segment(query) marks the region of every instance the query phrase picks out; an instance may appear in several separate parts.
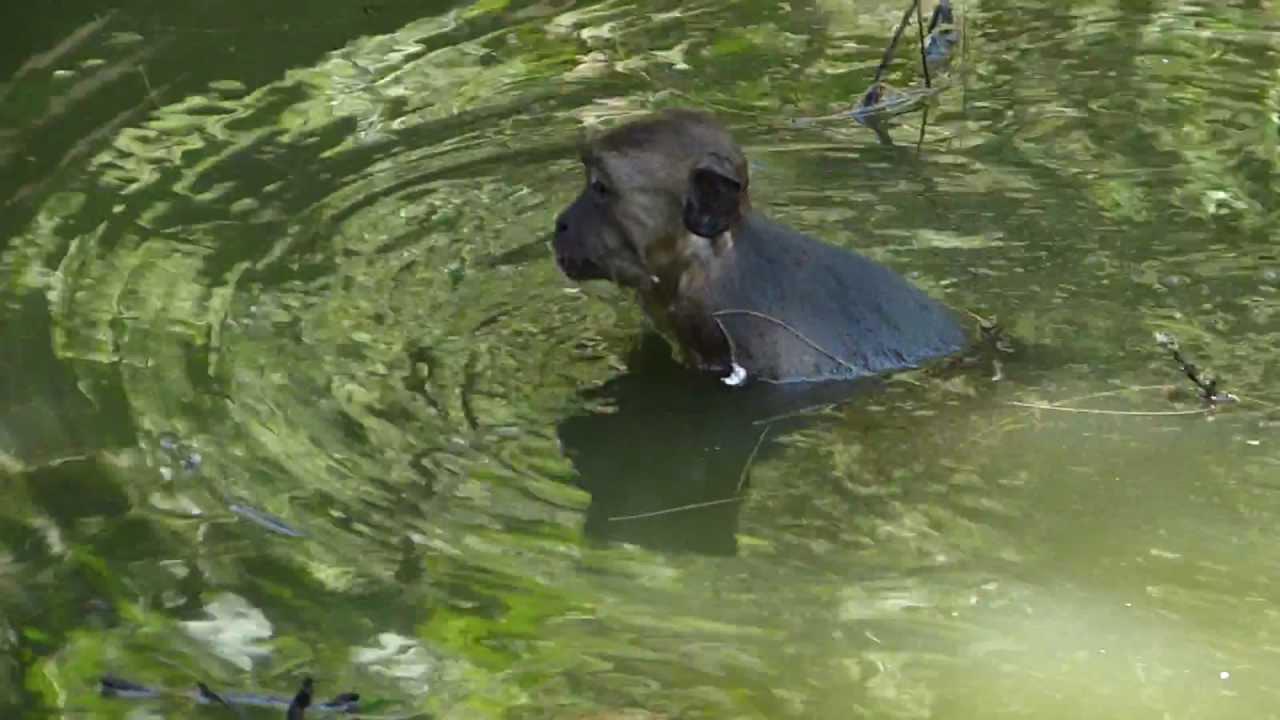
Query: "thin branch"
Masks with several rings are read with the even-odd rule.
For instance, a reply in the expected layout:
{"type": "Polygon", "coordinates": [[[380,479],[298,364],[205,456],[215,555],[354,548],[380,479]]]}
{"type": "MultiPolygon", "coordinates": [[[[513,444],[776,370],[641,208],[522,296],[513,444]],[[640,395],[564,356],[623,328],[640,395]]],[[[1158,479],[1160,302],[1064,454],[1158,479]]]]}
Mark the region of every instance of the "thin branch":
{"type": "Polygon", "coordinates": [[[930,108],[928,104],[924,104],[920,129],[916,147],[917,156],[922,152],[922,148],[925,137],[929,116],[929,112],[930,108]]]}
{"type": "Polygon", "coordinates": [[[1105,391],[1095,392],[1058,401],[1054,404],[1060,406],[1066,406],[1073,405],[1078,402],[1105,397],[1109,397],[1128,393],[1155,390],[1164,390],[1173,386],[1167,385],[1147,385],[1145,386],[1136,386],[1105,391]]]}
{"type": "Polygon", "coordinates": [[[766,425],[760,434],[740,474],[739,482],[736,490],[736,494],[740,495],[749,476],[749,472],[760,449],[764,441],[770,430],[771,426],[766,425]]]}
{"type": "Polygon", "coordinates": [[[1236,394],[1231,395],[1238,400],[1243,402],[1255,404],[1273,410],[1280,410],[1280,405],[1274,404],[1270,402],[1255,398],[1236,394]]]}
{"type": "Polygon", "coordinates": [[[1049,404],[1014,401],[1010,401],[1008,404],[1020,407],[1042,410],[1082,414],[1118,416],[1177,416],[1200,415],[1211,412],[1211,408],[1205,408],[1190,410],[1164,411],[1128,411],[1065,407],[1049,404]]]}
{"type": "Polygon", "coordinates": [[[895,49],[906,26],[909,22],[913,12],[918,12],[919,4],[919,0],[913,0],[912,4],[907,8],[895,30],[890,43],[886,49],[874,76],[873,85],[874,86],[879,84],[885,71],[888,67],[892,60],[895,49]]]}
{"type": "Polygon", "coordinates": [[[620,516],[614,516],[606,519],[611,522],[651,518],[680,512],[737,502],[742,500],[744,496],[735,496],[733,497],[684,505],[651,512],[620,516]]]}
{"type": "Polygon", "coordinates": [[[926,88],[932,88],[930,73],[928,66],[926,47],[925,27],[920,2],[917,0],[914,2],[920,45],[920,55],[926,88]]]}
{"type": "Polygon", "coordinates": [[[836,407],[838,403],[821,403],[816,405],[807,407],[797,410],[763,418],[753,421],[751,425],[770,425],[777,422],[794,418],[828,411],[836,407]]]}
{"type": "Polygon", "coordinates": [[[143,66],[140,62],[137,67],[143,81],[144,86],[146,90],[147,97],[156,108],[160,110],[160,106],[156,98],[156,93],[151,84],[144,65],[143,66]]]}
{"type": "MultiPolygon", "coordinates": [[[[723,310],[712,313],[713,318],[718,318],[725,315],[745,315],[773,322],[789,332],[811,348],[848,370],[856,372],[856,368],[820,346],[801,332],[783,321],[761,312],[749,310],[729,309],[731,310],[723,310]]],[[[722,330],[731,338],[731,334],[721,325],[722,330]]]]}

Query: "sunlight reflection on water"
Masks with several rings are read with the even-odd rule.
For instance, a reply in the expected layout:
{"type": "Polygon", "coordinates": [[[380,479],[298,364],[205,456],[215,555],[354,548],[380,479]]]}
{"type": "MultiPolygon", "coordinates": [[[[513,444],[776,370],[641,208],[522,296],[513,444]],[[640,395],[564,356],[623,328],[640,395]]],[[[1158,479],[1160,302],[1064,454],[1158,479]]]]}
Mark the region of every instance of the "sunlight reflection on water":
{"type": "MultiPolygon", "coordinates": [[[[0,704],[123,718],[139,706],[93,698],[96,677],[109,671],[148,682],[291,689],[303,671],[360,691],[376,708],[449,717],[594,717],[648,711],[650,717],[1274,717],[1280,611],[1276,610],[1275,362],[1280,323],[1276,275],[1277,22],[1274,11],[1175,3],[1158,9],[987,2],[963,5],[968,48],[920,137],[920,113],[896,118],[890,146],[847,119],[791,123],[846,112],[868,83],[900,3],[593,4],[480,2],[376,32],[347,34],[303,62],[271,34],[230,36],[274,70],[258,82],[217,67],[187,79],[163,74],[198,39],[121,13],[92,24],[49,65],[24,69],[4,93],[39,100],[4,109],[5,141],[36,158],[0,192],[16,231],[3,249],[0,468],[14,478],[0,522],[5,640],[0,704]],[[756,202],[784,221],[887,262],[957,308],[995,316],[1021,347],[995,384],[990,366],[941,376],[917,372],[763,436],[757,422],[783,412],[698,383],[640,338],[645,324],[629,297],[603,286],[568,292],[540,239],[580,181],[575,148],[583,133],[655,106],[715,108],[752,154],[756,202]],[[1124,411],[1198,409],[1177,369],[1150,337],[1168,331],[1246,401],[1212,416],[1100,416],[1015,406],[1084,397],[1081,407],[1124,411]],[[102,91],[141,66],[136,97],[102,91]],[[81,145],[51,135],[62,121],[75,124],[81,145]]],[[[909,63],[894,69],[897,84],[915,82],[909,63]]]]}

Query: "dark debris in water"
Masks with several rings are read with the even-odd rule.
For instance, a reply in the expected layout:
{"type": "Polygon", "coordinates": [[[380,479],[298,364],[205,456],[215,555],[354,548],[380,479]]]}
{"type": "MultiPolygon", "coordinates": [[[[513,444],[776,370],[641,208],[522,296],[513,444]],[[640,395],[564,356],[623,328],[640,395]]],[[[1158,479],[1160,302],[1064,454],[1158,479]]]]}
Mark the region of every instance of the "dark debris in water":
{"type": "Polygon", "coordinates": [[[301,687],[289,705],[286,716],[287,720],[302,720],[305,714],[305,710],[311,705],[313,689],[313,679],[307,676],[303,681],[301,687]]]}
{"type": "MultiPolygon", "coordinates": [[[[165,463],[161,467],[161,472],[166,479],[171,479],[175,465],[187,473],[197,473],[203,465],[203,455],[190,444],[184,441],[178,434],[171,432],[163,432],[156,437],[156,444],[165,459],[165,463]]],[[[304,537],[305,533],[292,527],[281,518],[241,501],[227,498],[227,507],[233,514],[275,534],[293,538],[304,537]]]]}
{"type": "Polygon", "coordinates": [[[976,340],[966,352],[942,361],[941,367],[953,369],[979,367],[989,364],[991,368],[991,381],[998,382],[1005,380],[1004,360],[1020,353],[1023,348],[1023,343],[1006,329],[995,316],[985,316],[968,309],[967,314],[975,321],[977,332],[976,340]]]}
{"type": "Polygon", "coordinates": [[[926,30],[920,14],[920,0],[912,0],[895,29],[871,83],[850,115],[856,121],[869,126],[890,116],[908,112],[921,107],[936,90],[930,73],[943,70],[949,63],[959,39],[955,25],[950,0],[941,0],[932,13],[926,30]],[[894,57],[899,41],[913,14],[916,15],[921,35],[921,66],[925,87],[896,90],[884,82],[884,76],[894,57]]]}
{"type": "Polygon", "coordinates": [[[105,697],[128,699],[149,699],[160,697],[162,693],[154,689],[107,674],[100,679],[100,693],[105,697]]]}
{"type": "Polygon", "coordinates": [[[1182,372],[1195,386],[1202,401],[1211,408],[1221,404],[1236,402],[1237,398],[1232,394],[1224,392],[1219,389],[1219,378],[1206,376],[1203,371],[1184,357],[1177,339],[1171,334],[1164,332],[1156,332],[1155,338],[1157,345],[1169,352],[1172,358],[1182,372]]]}
{"type": "Polygon", "coordinates": [[[172,432],[165,432],[158,435],[156,442],[167,461],[163,467],[167,469],[175,465],[187,473],[197,473],[203,465],[203,455],[191,445],[185,442],[176,434],[172,432]]]}
{"type": "Polygon", "coordinates": [[[285,709],[287,720],[303,720],[308,709],[323,713],[351,714],[359,711],[360,694],[353,692],[341,693],[324,702],[313,704],[314,683],[311,677],[304,678],[299,690],[292,698],[253,693],[229,692],[216,692],[203,682],[198,682],[193,690],[169,690],[150,687],[111,675],[105,675],[99,679],[100,694],[104,697],[131,700],[148,700],[163,697],[184,697],[200,704],[214,704],[221,705],[238,712],[241,707],[274,708],[285,709]]]}
{"type": "Polygon", "coordinates": [[[895,145],[889,133],[889,122],[892,117],[920,110],[924,112],[917,145],[922,144],[928,123],[929,100],[947,85],[934,83],[934,77],[949,70],[957,47],[961,44],[961,33],[955,21],[951,0],[939,0],[926,26],[921,10],[921,0],[911,0],[895,29],[871,82],[852,109],[827,116],[791,119],[788,124],[794,127],[809,127],[821,120],[850,119],[874,131],[882,144],[890,146],[895,145]],[[921,38],[920,64],[924,83],[899,89],[885,81],[885,76],[894,58],[903,33],[915,15],[921,38]]]}

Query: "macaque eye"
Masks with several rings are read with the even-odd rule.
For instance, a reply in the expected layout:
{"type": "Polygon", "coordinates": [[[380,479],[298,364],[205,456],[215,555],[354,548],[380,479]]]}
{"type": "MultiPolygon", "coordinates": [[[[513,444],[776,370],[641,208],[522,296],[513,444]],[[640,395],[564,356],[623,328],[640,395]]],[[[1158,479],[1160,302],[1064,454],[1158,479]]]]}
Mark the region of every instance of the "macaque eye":
{"type": "Polygon", "coordinates": [[[610,189],[603,181],[596,179],[591,181],[590,186],[591,191],[597,196],[603,198],[608,197],[611,193],[610,189]]]}

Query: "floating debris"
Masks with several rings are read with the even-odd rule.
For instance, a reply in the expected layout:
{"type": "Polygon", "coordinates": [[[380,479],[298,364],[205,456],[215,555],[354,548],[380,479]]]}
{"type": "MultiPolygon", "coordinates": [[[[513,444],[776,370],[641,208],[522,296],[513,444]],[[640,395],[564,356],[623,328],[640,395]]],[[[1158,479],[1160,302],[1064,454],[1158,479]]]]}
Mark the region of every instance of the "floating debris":
{"type": "Polygon", "coordinates": [[[127,699],[149,699],[160,697],[162,693],[154,689],[113,676],[107,675],[100,678],[100,692],[102,696],[127,699]]]}
{"type": "Polygon", "coordinates": [[[941,0],[934,9],[926,32],[927,40],[924,45],[925,66],[927,70],[944,70],[954,55],[954,50],[960,39],[960,34],[956,26],[950,0],[941,0]]]}
{"type": "Polygon", "coordinates": [[[1157,345],[1169,352],[1185,376],[1197,387],[1201,399],[1210,407],[1215,407],[1220,404],[1237,402],[1238,398],[1230,393],[1218,391],[1219,378],[1213,378],[1205,379],[1200,368],[1184,358],[1177,340],[1172,334],[1165,332],[1155,332],[1155,340],[1157,345]]]}
{"type": "Polygon", "coordinates": [[[162,465],[160,469],[161,475],[167,480],[171,480],[173,476],[173,464],[188,473],[195,473],[201,469],[203,462],[203,455],[191,445],[182,441],[179,435],[172,432],[163,432],[158,435],[156,441],[157,445],[165,457],[170,461],[162,465]]]}
{"type": "Polygon", "coordinates": [[[941,0],[934,9],[926,28],[921,11],[920,0],[912,0],[895,29],[870,85],[847,116],[876,132],[882,143],[893,145],[887,131],[886,122],[891,117],[924,108],[925,116],[921,124],[921,143],[928,120],[928,99],[945,88],[934,83],[934,74],[944,72],[950,65],[961,36],[956,26],[950,0],[941,0]],[[901,37],[914,13],[920,36],[920,58],[923,86],[898,90],[884,81],[884,76],[893,59],[901,37]]]}
{"type": "Polygon", "coordinates": [[[293,528],[276,516],[241,503],[231,503],[228,507],[231,512],[272,532],[289,537],[303,537],[304,533],[293,528]]]}
{"type": "Polygon", "coordinates": [[[323,713],[354,713],[359,711],[360,694],[353,692],[340,693],[327,701],[313,705],[313,680],[309,677],[304,678],[299,692],[291,698],[254,693],[216,692],[203,682],[197,682],[195,688],[190,690],[172,690],[150,687],[111,675],[103,675],[99,682],[100,693],[103,697],[130,700],[149,700],[165,697],[176,697],[185,698],[199,704],[217,704],[236,710],[242,707],[272,708],[285,709],[288,720],[303,720],[307,708],[323,713]]]}
{"type": "Polygon", "coordinates": [[[188,472],[193,472],[197,470],[201,467],[203,458],[199,452],[195,451],[191,451],[184,456],[181,460],[181,465],[184,470],[188,472]]]}
{"type": "Polygon", "coordinates": [[[1071,404],[1076,401],[1145,390],[1162,390],[1173,399],[1169,387],[1161,385],[1134,387],[1095,393],[1059,403],[1050,403],[1011,401],[1010,405],[1032,409],[1098,415],[1131,416],[1149,416],[1213,415],[1219,405],[1238,402],[1241,398],[1219,390],[1219,379],[1205,377],[1201,370],[1183,356],[1178,342],[1174,336],[1165,332],[1155,332],[1155,340],[1157,345],[1169,352],[1185,376],[1191,381],[1198,391],[1198,396],[1202,402],[1202,407],[1196,409],[1147,411],[1143,410],[1117,410],[1076,407],[1071,404]]]}

